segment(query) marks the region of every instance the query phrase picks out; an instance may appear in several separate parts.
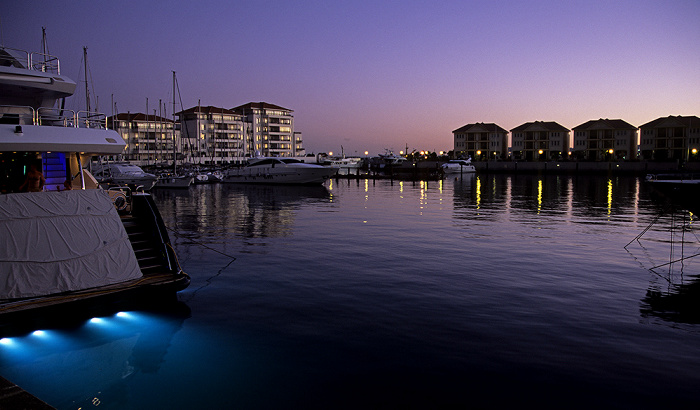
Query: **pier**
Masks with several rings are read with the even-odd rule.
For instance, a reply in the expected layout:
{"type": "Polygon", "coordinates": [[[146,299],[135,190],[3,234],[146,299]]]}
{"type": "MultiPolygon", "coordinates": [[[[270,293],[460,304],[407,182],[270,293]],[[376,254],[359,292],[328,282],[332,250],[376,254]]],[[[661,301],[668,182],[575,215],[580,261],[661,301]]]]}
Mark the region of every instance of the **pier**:
{"type": "Polygon", "coordinates": [[[6,379],[0,376],[0,408],[7,410],[32,409],[39,410],[53,410],[54,408],[36,397],[30,394],[18,386],[6,379]]]}

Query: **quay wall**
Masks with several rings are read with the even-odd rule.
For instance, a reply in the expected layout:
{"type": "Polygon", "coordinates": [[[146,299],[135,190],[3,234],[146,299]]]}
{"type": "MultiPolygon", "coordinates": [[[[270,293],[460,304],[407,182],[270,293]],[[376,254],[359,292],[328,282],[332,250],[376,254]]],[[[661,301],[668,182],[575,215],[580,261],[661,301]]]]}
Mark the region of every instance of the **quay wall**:
{"type": "Polygon", "coordinates": [[[681,167],[678,162],[650,162],[646,161],[634,162],[574,162],[570,161],[554,162],[529,162],[506,161],[502,162],[472,162],[478,172],[492,173],[550,173],[593,174],[614,173],[643,175],[657,173],[690,172],[700,172],[700,163],[688,163],[681,167]]]}

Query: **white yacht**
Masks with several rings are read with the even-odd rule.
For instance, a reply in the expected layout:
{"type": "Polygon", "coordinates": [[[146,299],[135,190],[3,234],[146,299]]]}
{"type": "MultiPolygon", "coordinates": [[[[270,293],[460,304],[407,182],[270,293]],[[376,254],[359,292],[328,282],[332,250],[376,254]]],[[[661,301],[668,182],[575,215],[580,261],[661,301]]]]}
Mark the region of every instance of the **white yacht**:
{"type": "Polygon", "coordinates": [[[445,174],[460,173],[473,173],[477,171],[474,166],[471,162],[471,157],[466,160],[460,159],[451,160],[441,165],[442,170],[445,174]]]}
{"type": "Polygon", "coordinates": [[[223,178],[223,182],[232,183],[275,184],[291,184],[302,185],[321,184],[330,178],[338,172],[337,167],[305,163],[297,159],[281,157],[261,157],[248,160],[248,164],[240,168],[229,169],[223,178]]]}
{"type": "Polygon", "coordinates": [[[138,299],[162,300],[159,296],[171,297],[189,284],[189,277],[180,269],[158,210],[149,194],[128,189],[104,191],[85,167],[93,155],[119,155],[126,145],[120,135],[106,128],[105,115],[89,112],[76,112],[59,108],[57,102],[74,92],[76,83],[60,74],[58,59],[50,55],[4,48],[0,49],[0,273],[0,335],[25,327],[44,325],[46,321],[62,321],[117,304],[134,302],[138,299]]]}
{"type": "Polygon", "coordinates": [[[336,158],[328,157],[325,161],[331,165],[331,166],[338,167],[341,174],[355,173],[362,167],[363,163],[362,158],[354,157],[346,157],[336,158]]]}

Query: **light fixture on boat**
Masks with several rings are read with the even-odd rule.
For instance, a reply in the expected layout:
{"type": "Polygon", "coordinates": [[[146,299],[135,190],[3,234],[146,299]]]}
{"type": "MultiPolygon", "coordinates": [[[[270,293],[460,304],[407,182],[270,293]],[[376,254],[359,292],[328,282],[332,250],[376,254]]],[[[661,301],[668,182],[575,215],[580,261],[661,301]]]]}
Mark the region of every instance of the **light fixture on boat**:
{"type": "Polygon", "coordinates": [[[15,127],[15,131],[13,131],[17,134],[22,134],[23,132],[22,126],[20,125],[16,125],[15,127]]]}

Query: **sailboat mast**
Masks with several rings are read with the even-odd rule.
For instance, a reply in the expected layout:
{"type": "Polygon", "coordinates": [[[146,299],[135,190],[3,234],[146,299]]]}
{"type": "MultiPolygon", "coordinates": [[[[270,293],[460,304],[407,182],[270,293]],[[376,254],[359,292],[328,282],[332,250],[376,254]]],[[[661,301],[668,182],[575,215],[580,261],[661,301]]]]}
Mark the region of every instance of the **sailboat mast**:
{"type": "Polygon", "coordinates": [[[176,156],[177,156],[175,136],[175,111],[176,113],[175,106],[176,102],[175,98],[176,80],[176,75],[175,71],[172,71],[173,75],[173,110],[172,114],[173,118],[172,134],[173,148],[173,173],[175,177],[177,175],[176,166],[176,156]]]}
{"type": "Polygon", "coordinates": [[[86,103],[86,107],[88,114],[91,111],[90,102],[88,83],[88,75],[87,68],[88,70],[87,55],[87,47],[85,46],[83,47],[84,53],[83,59],[84,61],[84,71],[85,83],[86,103]]]}

